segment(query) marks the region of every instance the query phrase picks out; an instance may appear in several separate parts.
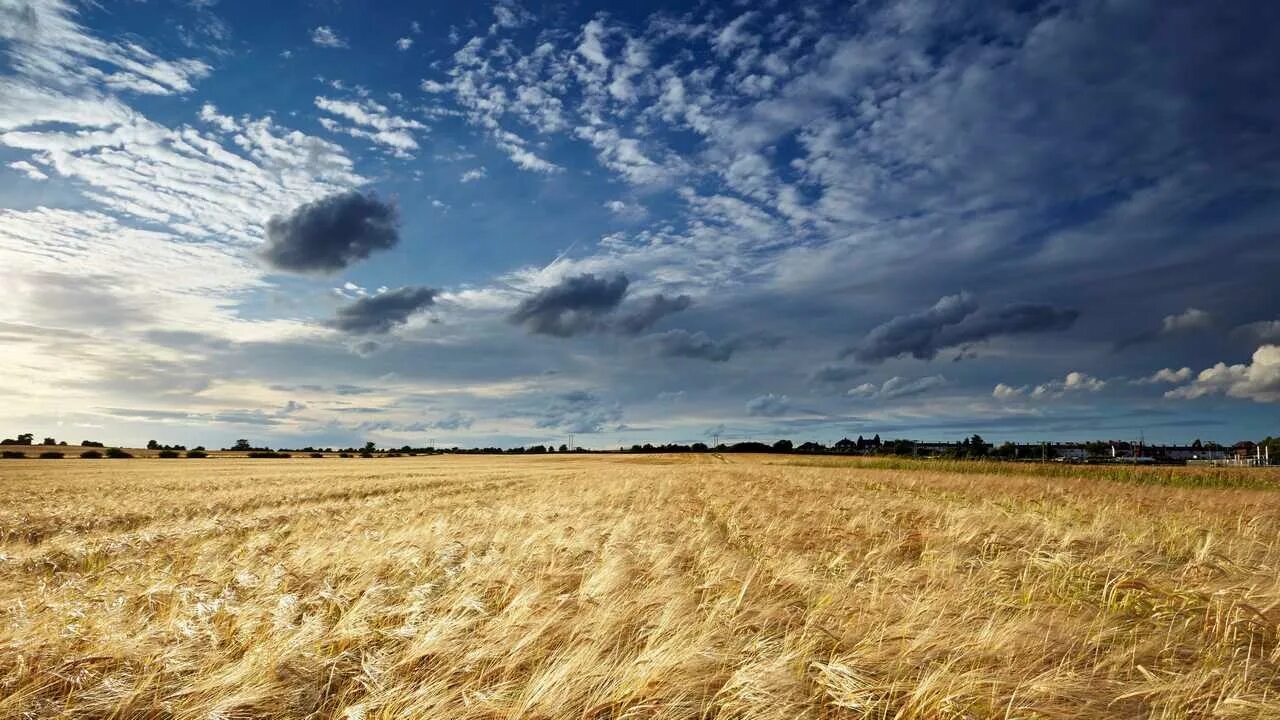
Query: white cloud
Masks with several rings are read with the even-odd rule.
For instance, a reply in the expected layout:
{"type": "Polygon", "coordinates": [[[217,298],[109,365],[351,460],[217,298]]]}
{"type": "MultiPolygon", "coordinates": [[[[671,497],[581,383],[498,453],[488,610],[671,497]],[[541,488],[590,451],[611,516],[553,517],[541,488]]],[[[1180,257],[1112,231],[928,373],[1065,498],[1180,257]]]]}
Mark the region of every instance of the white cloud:
{"type": "Polygon", "coordinates": [[[606,70],[611,63],[605,53],[602,42],[605,34],[605,29],[603,24],[599,19],[589,21],[582,27],[581,40],[577,48],[577,52],[591,63],[606,70]]]}
{"type": "Polygon", "coordinates": [[[630,203],[617,199],[604,202],[604,207],[613,214],[623,219],[630,221],[636,221],[642,219],[648,215],[647,211],[645,207],[638,203],[630,203]]]}
{"type": "Polygon", "coordinates": [[[1200,372],[1190,384],[1167,391],[1165,395],[1170,398],[1192,399],[1210,395],[1223,394],[1230,397],[1252,400],[1256,402],[1280,402],[1280,345],[1263,345],[1256,350],[1248,364],[1227,365],[1221,362],[1200,372]]]}
{"type": "Polygon", "coordinates": [[[333,99],[317,96],[314,100],[316,106],[322,110],[346,119],[360,126],[373,129],[366,130],[329,124],[328,129],[341,132],[386,146],[399,156],[410,157],[412,152],[420,147],[412,132],[426,130],[426,126],[418,121],[394,115],[386,106],[367,98],[359,102],[333,99]]]}
{"type": "Polygon", "coordinates": [[[485,167],[479,167],[465,171],[460,177],[460,182],[464,183],[468,183],[480,180],[487,177],[487,171],[485,167]]]}
{"type": "Polygon", "coordinates": [[[992,396],[998,399],[1006,400],[1024,397],[1031,389],[1027,386],[1011,386],[1004,383],[998,383],[993,390],[992,396]]]}
{"type": "Polygon", "coordinates": [[[199,114],[199,118],[203,121],[210,124],[224,132],[234,132],[240,128],[233,118],[219,113],[216,107],[210,103],[204,103],[201,108],[199,114]]]}
{"type": "Polygon", "coordinates": [[[1055,380],[1036,386],[1029,395],[1034,398],[1058,398],[1068,393],[1079,392],[1086,392],[1095,393],[1105,388],[1107,382],[1078,371],[1071,371],[1061,380],[1055,380]]]}
{"type": "Polygon", "coordinates": [[[397,49],[403,52],[408,50],[414,45],[414,40],[409,37],[400,37],[395,44],[397,49]]]}
{"type": "Polygon", "coordinates": [[[941,374],[912,379],[895,376],[888,379],[878,386],[872,383],[863,383],[846,392],[848,396],[869,399],[891,399],[908,397],[923,394],[931,390],[944,386],[948,381],[941,374]]]}
{"type": "Polygon", "coordinates": [[[319,26],[310,30],[310,38],[313,44],[323,47],[332,48],[347,48],[348,44],[346,40],[337,35],[329,26],[319,26]]]}
{"type": "Polygon", "coordinates": [[[46,180],[50,177],[28,161],[16,161],[8,164],[8,167],[19,171],[23,173],[30,179],[40,181],[46,180]]]}
{"type": "Polygon", "coordinates": [[[1179,369],[1164,368],[1157,371],[1151,375],[1134,381],[1137,384],[1179,384],[1184,383],[1191,379],[1193,372],[1190,367],[1184,367],[1179,369]]]}

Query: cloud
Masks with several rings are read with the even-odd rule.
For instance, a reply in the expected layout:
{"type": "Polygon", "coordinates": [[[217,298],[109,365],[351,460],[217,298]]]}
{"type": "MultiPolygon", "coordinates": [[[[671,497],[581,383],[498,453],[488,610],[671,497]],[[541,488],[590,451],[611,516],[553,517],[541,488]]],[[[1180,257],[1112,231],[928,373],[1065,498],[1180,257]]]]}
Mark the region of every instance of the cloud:
{"type": "Polygon", "coordinates": [[[1029,391],[1029,386],[1021,386],[1017,387],[1002,383],[998,383],[993,390],[992,396],[998,399],[1006,400],[1013,399],[1025,396],[1029,391]]]}
{"type": "Polygon", "coordinates": [[[828,364],[820,367],[811,372],[808,377],[810,382],[820,384],[839,384],[848,382],[866,374],[867,369],[851,365],[835,364],[828,364]]]}
{"type": "Polygon", "coordinates": [[[1210,313],[1196,308],[1187,308],[1183,313],[1171,314],[1164,317],[1158,330],[1148,330],[1117,342],[1115,346],[1116,351],[1154,341],[1160,337],[1205,330],[1213,327],[1213,318],[1210,313]]]}
{"type": "Polygon", "coordinates": [[[1221,362],[1200,372],[1190,384],[1167,391],[1164,396],[1171,398],[1190,399],[1219,394],[1230,397],[1270,403],[1280,402],[1280,345],[1263,345],[1254,352],[1249,364],[1227,365],[1221,362]]]}
{"type": "Polygon", "coordinates": [[[948,384],[946,378],[941,375],[932,375],[911,380],[897,376],[890,378],[879,386],[872,383],[864,383],[848,391],[848,396],[870,399],[894,399],[919,395],[948,384]]]}
{"type": "Polygon", "coordinates": [[[645,207],[638,203],[630,203],[615,199],[604,203],[604,207],[609,210],[612,214],[624,220],[631,221],[638,221],[644,219],[648,213],[645,207]]]}
{"type": "Polygon", "coordinates": [[[1060,397],[1069,392],[1098,392],[1106,386],[1106,381],[1095,378],[1085,373],[1074,371],[1067,374],[1062,380],[1055,380],[1036,386],[1029,395],[1034,398],[1047,398],[1060,397]]]}
{"type": "Polygon", "coordinates": [[[592,273],[566,277],[554,286],[548,287],[521,301],[509,317],[510,322],[522,326],[531,333],[566,337],[599,330],[604,323],[605,316],[619,306],[628,289],[629,281],[625,275],[618,274],[607,277],[597,277],[592,273]]]}
{"type": "Polygon", "coordinates": [[[412,132],[426,129],[424,123],[392,114],[388,107],[368,98],[357,101],[342,100],[316,96],[313,103],[320,109],[354,123],[359,127],[344,127],[329,118],[320,118],[321,124],[332,132],[340,132],[388,147],[398,157],[412,157],[411,152],[420,148],[412,132]]]}
{"type": "Polygon", "coordinates": [[[1208,312],[1194,308],[1189,308],[1182,313],[1163,317],[1161,330],[1162,334],[1169,334],[1187,331],[1203,330],[1212,326],[1213,318],[1208,312]]]}
{"type": "Polygon", "coordinates": [[[1186,382],[1192,378],[1193,372],[1190,367],[1184,367],[1176,370],[1169,368],[1165,368],[1157,371],[1149,376],[1133,381],[1136,384],[1181,384],[1186,382]]]}
{"type": "Polygon", "coordinates": [[[310,38],[313,43],[318,46],[330,48],[347,48],[348,44],[346,40],[340,37],[328,26],[319,26],[310,30],[310,38]]]}
{"type": "Polygon", "coordinates": [[[935,305],[924,311],[896,317],[871,330],[860,344],[844,351],[843,355],[851,354],[861,362],[874,363],[903,355],[909,355],[918,359],[932,359],[942,349],[985,340],[998,336],[1066,330],[1076,321],[1079,312],[1037,304],[1015,304],[993,311],[983,311],[973,298],[966,293],[942,297],[935,305]]]}
{"type": "Polygon", "coordinates": [[[1028,397],[1038,399],[1060,398],[1069,393],[1086,392],[1095,393],[1105,388],[1107,382],[1078,371],[1071,371],[1062,380],[1053,380],[1033,387],[1028,385],[1014,386],[1003,383],[996,384],[991,396],[1001,400],[1014,400],[1028,397]]]}
{"type": "Polygon", "coordinates": [[[405,323],[410,316],[433,305],[438,294],[435,289],[419,287],[403,287],[367,297],[362,297],[339,309],[330,326],[345,332],[365,334],[380,334],[389,332],[394,326],[405,323]]]}
{"type": "Polygon", "coordinates": [[[266,226],[267,243],[260,254],[275,269],[299,273],[333,273],[369,257],[373,252],[393,248],[399,242],[398,215],[395,207],[372,196],[355,191],[338,193],[301,205],[288,214],[271,217],[266,226]]]}
{"type": "Polygon", "coordinates": [[[692,299],[687,295],[681,295],[670,297],[663,294],[659,294],[638,301],[638,306],[617,318],[612,326],[619,332],[631,335],[635,335],[647,330],[664,317],[687,309],[692,303],[692,299]]]}
{"type": "Polygon", "coordinates": [[[758,417],[777,417],[783,415],[789,411],[791,406],[790,398],[786,395],[776,395],[771,393],[753,398],[746,403],[746,409],[749,416],[758,417]]]}
{"type": "Polygon", "coordinates": [[[487,172],[486,167],[482,166],[480,167],[468,170],[461,174],[460,178],[460,182],[464,183],[468,183],[480,180],[487,177],[487,172]]]}
{"type": "Polygon", "coordinates": [[[26,161],[16,161],[9,163],[8,167],[23,173],[30,179],[40,181],[47,180],[49,176],[31,163],[26,161]]]}
{"type": "Polygon", "coordinates": [[[644,342],[651,347],[654,353],[660,356],[707,360],[714,362],[727,362],[737,349],[734,343],[715,341],[702,331],[692,332],[682,329],[675,329],[645,336],[644,342]]]}
{"type": "Polygon", "coordinates": [[[403,52],[408,50],[414,45],[414,40],[409,37],[401,37],[396,41],[395,45],[397,49],[403,52]]]}
{"type": "Polygon", "coordinates": [[[593,392],[582,390],[576,390],[559,395],[550,404],[535,423],[538,428],[551,428],[574,433],[598,433],[617,426],[623,416],[621,406],[616,402],[605,401],[593,392]]]}
{"type": "Polygon", "coordinates": [[[1254,322],[1239,326],[1232,333],[1257,342],[1264,343],[1280,342],[1280,320],[1254,322]]]}

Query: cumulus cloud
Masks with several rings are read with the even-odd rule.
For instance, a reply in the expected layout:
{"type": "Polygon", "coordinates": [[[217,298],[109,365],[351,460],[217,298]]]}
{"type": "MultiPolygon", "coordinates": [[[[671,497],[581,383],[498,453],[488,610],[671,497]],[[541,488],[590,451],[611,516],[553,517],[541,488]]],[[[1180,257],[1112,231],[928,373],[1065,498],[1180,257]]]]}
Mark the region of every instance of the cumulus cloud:
{"type": "Polygon", "coordinates": [[[629,281],[625,275],[619,274],[607,277],[598,277],[590,273],[567,277],[557,284],[544,289],[521,301],[508,318],[512,323],[522,326],[531,333],[567,337],[598,330],[604,325],[607,315],[620,305],[628,289],[629,281]]]}
{"type": "Polygon", "coordinates": [[[1077,371],[1071,371],[1064,378],[1052,380],[1035,386],[1013,386],[1003,383],[996,384],[991,396],[1003,400],[1013,400],[1022,398],[1047,399],[1063,397],[1069,393],[1078,393],[1082,392],[1095,393],[1105,388],[1108,382],[1077,371]]]}
{"type": "Polygon", "coordinates": [[[771,393],[753,398],[746,403],[747,415],[761,417],[777,417],[783,415],[789,411],[791,406],[790,398],[786,395],[776,395],[771,393]]]}
{"type": "Polygon", "coordinates": [[[363,334],[380,334],[389,332],[395,326],[405,323],[410,316],[433,305],[438,292],[432,288],[414,287],[403,287],[374,295],[360,298],[338,310],[336,317],[330,323],[332,327],[345,332],[363,334]]]}
{"type": "Polygon", "coordinates": [[[1106,381],[1099,379],[1078,371],[1071,371],[1061,380],[1055,380],[1036,386],[1029,394],[1034,398],[1050,398],[1061,397],[1067,393],[1080,392],[1098,392],[1106,386],[1106,381]]]}
{"type": "Polygon", "coordinates": [[[1280,402],[1280,345],[1263,345],[1254,352],[1250,363],[1230,365],[1221,362],[1200,372],[1190,384],[1167,391],[1164,395],[1171,398],[1192,399],[1217,394],[1260,402],[1280,402]]]}
{"type": "Polygon", "coordinates": [[[313,43],[318,46],[330,48],[347,48],[348,44],[346,40],[337,35],[335,31],[328,26],[319,26],[310,30],[310,38],[313,43]]]}
{"type": "Polygon", "coordinates": [[[395,44],[397,49],[403,52],[409,50],[413,46],[414,42],[412,38],[408,37],[402,37],[397,40],[395,44]]]}
{"type": "Polygon", "coordinates": [[[1179,369],[1164,368],[1157,371],[1151,375],[1134,381],[1135,384],[1181,384],[1186,382],[1192,378],[1193,372],[1190,367],[1184,367],[1179,369]]]}
{"type": "Polygon", "coordinates": [[[373,252],[393,248],[399,242],[398,213],[393,205],[357,191],[339,192],[301,205],[288,214],[271,217],[266,226],[267,241],[261,256],[275,269],[300,273],[333,273],[369,257],[373,252]]]}
{"type": "Polygon", "coordinates": [[[907,354],[918,359],[932,359],[942,349],[986,340],[998,336],[1068,330],[1078,317],[1078,311],[1039,304],[1014,304],[992,311],[983,310],[968,293],[942,297],[935,305],[924,311],[895,317],[870,331],[861,343],[844,351],[844,355],[852,355],[861,362],[874,363],[907,354]]]}
{"type": "Polygon", "coordinates": [[[616,427],[623,417],[621,405],[615,401],[606,401],[593,392],[582,390],[576,390],[559,395],[552,401],[535,424],[540,428],[551,428],[573,433],[597,433],[616,427]]]}
{"type": "Polygon", "coordinates": [[[993,390],[992,396],[998,399],[1013,399],[1025,396],[1029,390],[1028,386],[1013,386],[1003,383],[998,383],[993,390]]]}
{"type": "Polygon", "coordinates": [[[483,166],[468,170],[461,174],[460,178],[460,182],[467,183],[478,181],[487,177],[487,169],[483,166]]]}
{"type": "Polygon", "coordinates": [[[897,376],[888,379],[878,386],[872,383],[864,383],[848,391],[848,396],[870,399],[891,399],[907,397],[923,394],[947,384],[946,378],[941,375],[934,375],[913,379],[909,379],[897,376]]]}

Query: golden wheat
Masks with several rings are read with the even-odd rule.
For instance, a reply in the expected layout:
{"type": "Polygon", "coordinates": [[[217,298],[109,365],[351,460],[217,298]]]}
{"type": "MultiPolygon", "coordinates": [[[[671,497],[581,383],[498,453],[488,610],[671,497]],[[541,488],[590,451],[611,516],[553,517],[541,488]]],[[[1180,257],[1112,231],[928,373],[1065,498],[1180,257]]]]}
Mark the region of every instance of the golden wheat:
{"type": "Polygon", "coordinates": [[[1080,473],[1068,478],[992,475],[704,454],[700,456],[445,457],[362,460],[14,461],[0,464],[0,717],[137,718],[793,718],[1280,718],[1280,495],[1265,490],[1184,488],[1115,483],[1080,473]]]}

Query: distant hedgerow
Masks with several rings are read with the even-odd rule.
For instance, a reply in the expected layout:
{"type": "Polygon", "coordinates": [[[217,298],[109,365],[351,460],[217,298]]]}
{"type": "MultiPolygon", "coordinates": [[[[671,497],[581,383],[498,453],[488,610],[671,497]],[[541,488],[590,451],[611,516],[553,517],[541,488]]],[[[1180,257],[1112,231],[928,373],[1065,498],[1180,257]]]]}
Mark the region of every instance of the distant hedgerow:
{"type": "Polygon", "coordinates": [[[65,457],[65,453],[57,451],[46,451],[40,453],[38,457],[41,459],[62,459],[65,457]]]}
{"type": "Polygon", "coordinates": [[[97,450],[88,450],[80,453],[80,457],[84,459],[100,459],[104,457],[103,453],[97,450]]]}
{"type": "Polygon", "coordinates": [[[186,453],[187,458],[196,459],[202,459],[208,457],[208,453],[203,450],[191,450],[186,453]]]}
{"type": "Polygon", "coordinates": [[[125,459],[134,457],[131,454],[119,448],[108,448],[105,453],[105,457],[112,459],[125,459]]]}

